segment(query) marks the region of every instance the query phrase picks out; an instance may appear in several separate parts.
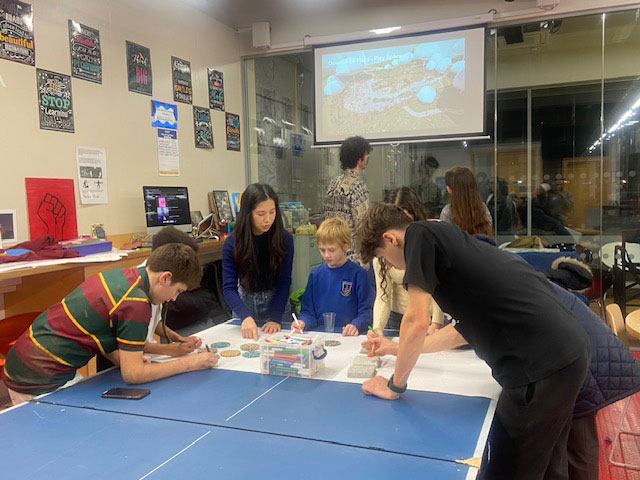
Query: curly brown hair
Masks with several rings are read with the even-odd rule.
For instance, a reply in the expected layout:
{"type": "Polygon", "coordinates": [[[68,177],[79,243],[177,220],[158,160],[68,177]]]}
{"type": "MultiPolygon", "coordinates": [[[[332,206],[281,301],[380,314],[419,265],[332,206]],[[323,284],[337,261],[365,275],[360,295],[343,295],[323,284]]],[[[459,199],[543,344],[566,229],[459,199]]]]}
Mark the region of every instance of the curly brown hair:
{"type": "Polygon", "coordinates": [[[386,203],[383,203],[369,209],[364,216],[357,231],[357,236],[358,250],[364,263],[369,263],[375,255],[375,250],[382,246],[382,235],[388,230],[393,229],[404,230],[411,223],[411,219],[407,216],[401,208],[395,205],[386,203]]]}
{"type": "MultiPolygon", "coordinates": [[[[427,212],[415,191],[409,187],[403,186],[394,189],[388,192],[384,199],[385,203],[392,204],[402,209],[405,214],[409,216],[411,221],[419,221],[428,219],[427,212]]],[[[388,297],[388,286],[389,282],[388,267],[384,259],[379,259],[380,269],[380,284],[382,291],[382,298],[386,300],[388,297]]]]}

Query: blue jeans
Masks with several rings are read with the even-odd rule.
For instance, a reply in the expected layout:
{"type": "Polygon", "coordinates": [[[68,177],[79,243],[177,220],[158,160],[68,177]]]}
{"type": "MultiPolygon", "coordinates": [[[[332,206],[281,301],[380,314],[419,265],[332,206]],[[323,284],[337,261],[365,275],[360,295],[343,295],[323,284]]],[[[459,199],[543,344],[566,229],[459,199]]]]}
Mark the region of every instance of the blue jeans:
{"type": "MultiPolygon", "coordinates": [[[[250,293],[246,292],[240,285],[238,291],[240,297],[244,304],[250,312],[257,325],[261,325],[271,320],[272,304],[275,293],[275,290],[268,290],[260,292],[250,293]]],[[[291,322],[291,309],[289,301],[287,300],[280,322],[291,322]]],[[[241,318],[234,310],[233,314],[234,318],[241,318]]]]}

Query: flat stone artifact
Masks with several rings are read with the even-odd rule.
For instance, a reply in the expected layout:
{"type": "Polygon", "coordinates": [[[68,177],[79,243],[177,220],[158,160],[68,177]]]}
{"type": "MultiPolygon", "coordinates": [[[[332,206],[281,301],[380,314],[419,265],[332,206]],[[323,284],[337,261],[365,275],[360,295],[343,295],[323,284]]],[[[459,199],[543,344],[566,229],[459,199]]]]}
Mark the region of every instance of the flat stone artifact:
{"type": "Polygon", "coordinates": [[[242,356],[246,358],[255,358],[260,357],[260,355],[259,351],[255,350],[250,350],[252,351],[246,351],[242,353],[242,356]]]}
{"type": "Polygon", "coordinates": [[[240,355],[241,354],[240,350],[226,350],[219,353],[224,357],[235,357],[240,355]]]}
{"type": "Polygon", "coordinates": [[[375,376],[376,372],[376,367],[372,365],[353,365],[349,368],[347,376],[350,378],[371,378],[375,376]]]}
{"type": "Polygon", "coordinates": [[[357,355],[354,359],[352,363],[352,365],[372,365],[376,367],[380,367],[380,357],[376,355],[372,357],[361,355],[357,355]]]}
{"type": "Polygon", "coordinates": [[[230,346],[230,343],[228,342],[214,342],[216,343],[212,343],[211,346],[213,348],[226,348],[230,346]]]}
{"type": "Polygon", "coordinates": [[[336,340],[325,340],[324,345],[328,347],[332,347],[341,345],[341,342],[336,340]]]}
{"type": "Polygon", "coordinates": [[[255,343],[247,343],[240,345],[240,350],[245,351],[245,352],[259,350],[259,344],[255,343]]]}

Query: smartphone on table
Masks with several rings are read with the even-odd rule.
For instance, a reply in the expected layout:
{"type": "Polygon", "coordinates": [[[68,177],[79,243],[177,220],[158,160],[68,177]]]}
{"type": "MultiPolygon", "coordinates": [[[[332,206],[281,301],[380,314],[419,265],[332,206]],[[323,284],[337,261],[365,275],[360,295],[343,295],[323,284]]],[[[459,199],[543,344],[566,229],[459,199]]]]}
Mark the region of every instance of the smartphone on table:
{"type": "Polygon", "coordinates": [[[114,387],[102,393],[101,396],[103,398],[107,398],[126,399],[137,400],[149,395],[150,391],[149,389],[139,388],[128,388],[114,387]]]}

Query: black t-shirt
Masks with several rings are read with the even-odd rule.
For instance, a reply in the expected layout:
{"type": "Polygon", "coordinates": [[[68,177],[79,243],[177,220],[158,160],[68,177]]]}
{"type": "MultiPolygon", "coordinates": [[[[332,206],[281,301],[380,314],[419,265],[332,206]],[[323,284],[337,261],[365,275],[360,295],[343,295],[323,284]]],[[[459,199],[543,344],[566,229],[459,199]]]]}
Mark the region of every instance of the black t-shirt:
{"type": "Polygon", "coordinates": [[[404,251],[406,264],[405,285],[411,284],[431,294],[440,307],[458,321],[455,327],[487,364],[491,367],[494,378],[505,388],[520,386],[543,379],[578,359],[588,349],[588,337],[578,321],[563,305],[553,291],[550,282],[541,274],[513,255],[474,238],[450,223],[433,221],[413,222],[406,231],[404,251]]]}

